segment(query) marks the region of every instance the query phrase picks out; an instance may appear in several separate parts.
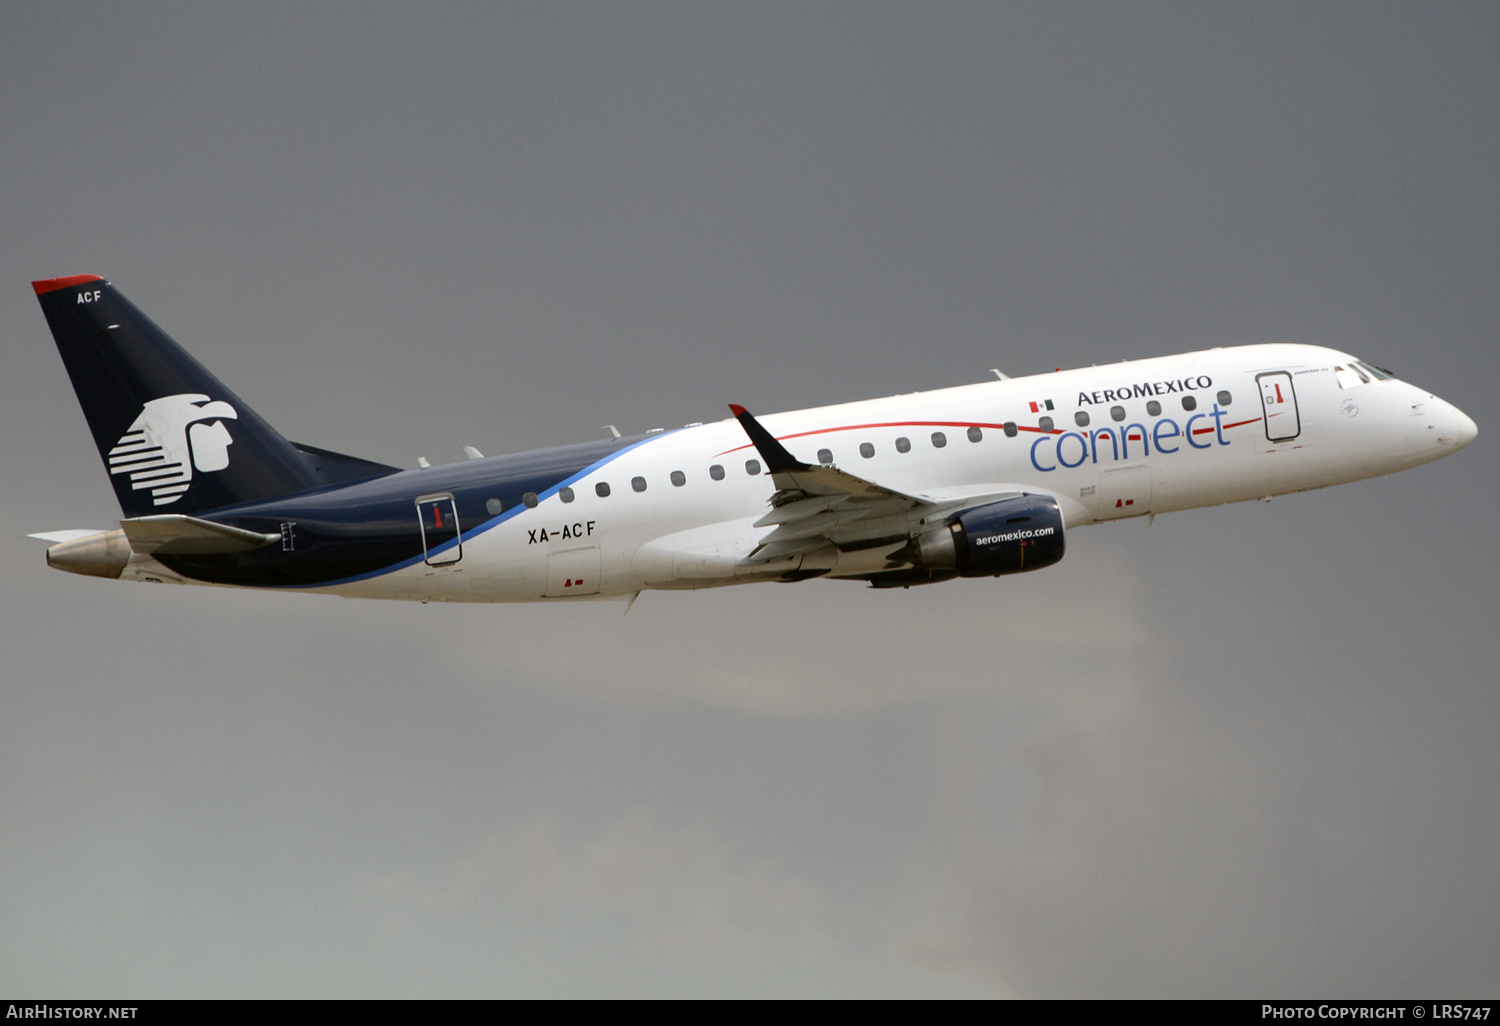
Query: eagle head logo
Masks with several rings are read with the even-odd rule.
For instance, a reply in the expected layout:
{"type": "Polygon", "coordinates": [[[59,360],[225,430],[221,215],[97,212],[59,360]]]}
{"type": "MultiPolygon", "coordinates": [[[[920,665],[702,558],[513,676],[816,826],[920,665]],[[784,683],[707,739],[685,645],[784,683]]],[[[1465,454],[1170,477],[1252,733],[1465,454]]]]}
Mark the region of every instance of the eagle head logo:
{"type": "Polygon", "coordinates": [[[190,486],[194,470],[208,472],[223,470],[229,465],[228,447],[234,442],[223,421],[237,419],[237,411],[226,401],[211,401],[207,395],[186,393],[150,400],[107,457],[110,474],[129,474],[132,490],[150,490],[156,507],[175,503],[190,486]]]}

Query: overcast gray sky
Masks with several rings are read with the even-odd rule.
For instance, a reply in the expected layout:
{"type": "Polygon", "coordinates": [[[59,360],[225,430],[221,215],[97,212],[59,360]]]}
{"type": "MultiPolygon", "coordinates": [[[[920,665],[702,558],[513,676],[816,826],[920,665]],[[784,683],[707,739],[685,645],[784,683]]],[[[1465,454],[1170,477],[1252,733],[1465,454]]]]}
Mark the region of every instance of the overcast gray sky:
{"type": "Polygon", "coordinates": [[[0,992],[42,996],[498,996],[529,995],[1470,996],[1495,992],[1500,949],[1497,560],[1491,390],[1500,317],[1500,8],[1493,4],[1233,4],[5,4],[0,22],[0,666],[0,992]],[[29,285],[31,278],[104,274],[290,438],[407,467],[473,445],[491,454],[716,418],[732,400],[767,412],[1099,362],[1269,340],[1329,344],[1390,368],[1468,411],[1481,436],[1458,456],[1389,478],[1258,503],[1077,530],[1062,565],[1034,575],[883,593],[833,581],[643,596],[626,619],[619,604],[465,607],[130,585],[49,572],[28,530],[112,526],[120,514],[29,285]]]}

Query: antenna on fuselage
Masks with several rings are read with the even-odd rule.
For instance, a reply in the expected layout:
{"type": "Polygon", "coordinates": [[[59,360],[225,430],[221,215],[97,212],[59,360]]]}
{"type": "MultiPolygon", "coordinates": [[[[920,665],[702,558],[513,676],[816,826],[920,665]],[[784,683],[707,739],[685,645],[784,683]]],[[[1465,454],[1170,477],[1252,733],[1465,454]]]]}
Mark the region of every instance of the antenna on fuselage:
{"type": "Polygon", "coordinates": [[[997,368],[990,368],[991,372],[996,375],[997,379],[1002,380],[1010,380],[1009,376],[1005,374],[997,368]]]}
{"type": "Polygon", "coordinates": [[[602,428],[610,431],[614,438],[621,438],[621,433],[614,424],[607,424],[602,426],[602,428]]]}
{"type": "Polygon", "coordinates": [[[462,445],[461,450],[466,459],[471,460],[477,460],[485,458],[482,452],[470,445],[462,445]]]}

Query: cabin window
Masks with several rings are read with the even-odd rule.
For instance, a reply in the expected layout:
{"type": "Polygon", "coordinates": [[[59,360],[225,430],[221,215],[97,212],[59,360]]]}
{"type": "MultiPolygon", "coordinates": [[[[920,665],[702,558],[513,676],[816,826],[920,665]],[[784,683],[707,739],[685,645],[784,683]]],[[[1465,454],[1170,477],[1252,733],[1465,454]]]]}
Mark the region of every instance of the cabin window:
{"type": "Polygon", "coordinates": [[[1110,414],[1113,421],[1118,422],[1123,422],[1126,416],[1126,412],[1123,406],[1116,405],[1111,407],[1110,414]]]}
{"type": "Polygon", "coordinates": [[[1090,423],[1090,414],[1086,411],[1080,410],[1075,413],[1074,417],[1076,425],[1080,427],[1087,427],[1090,423]]]}
{"type": "Polygon", "coordinates": [[[758,476],[761,472],[761,465],[759,461],[754,459],[746,460],[745,468],[748,475],[753,476],[758,476]]]}
{"type": "Polygon", "coordinates": [[[825,448],[818,450],[817,457],[821,464],[831,464],[834,462],[831,450],[825,448]]]}
{"type": "Polygon", "coordinates": [[[486,509],[491,515],[499,515],[502,511],[503,505],[500,499],[496,498],[488,498],[485,503],[486,509]]]}
{"type": "Polygon", "coordinates": [[[911,444],[908,438],[903,436],[896,439],[895,446],[898,452],[903,453],[909,452],[911,448],[911,444]]]}
{"type": "Polygon", "coordinates": [[[967,429],[966,435],[969,441],[973,443],[977,443],[981,441],[983,436],[982,430],[977,426],[972,426],[967,429]]]}
{"type": "Polygon", "coordinates": [[[636,476],[632,478],[631,483],[633,490],[639,493],[646,491],[647,487],[647,483],[645,478],[641,476],[636,476]]]}
{"type": "Polygon", "coordinates": [[[523,494],[522,501],[527,508],[536,508],[539,503],[537,493],[529,491],[523,494]]]}
{"type": "Polygon", "coordinates": [[[934,448],[942,448],[946,446],[947,442],[946,436],[943,432],[939,431],[931,434],[931,441],[934,448]]]}
{"type": "Polygon", "coordinates": [[[710,478],[716,481],[722,481],[725,477],[725,470],[722,465],[714,464],[709,468],[710,478]]]}
{"type": "Polygon", "coordinates": [[[1187,411],[1192,411],[1196,409],[1197,405],[1197,399],[1193,396],[1189,395],[1183,397],[1181,401],[1182,408],[1187,411]]]}
{"type": "Polygon", "coordinates": [[[874,446],[870,443],[864,442],[859,445],[859,453],[864,458],[872,458],[875,453],[874,446]]]}
{"type": "Polygon", "coordinates": [[[572,488],[564,486],[559,490],[558,495],[562,502],[567,503],[572,503],[575,499],[575,494],[572,488]]]}
{"type": "Polygon", "coordinates": [[[609,484],[602,481],[597,483],[595,487],[596,495],[600,497],[607,497],[610,495],[611,491],[609,484]]]}
{"type": "Polygon", "coordinates": [[[673,470],[670,475],[670,479],[672,484],[677,487],[681,487],[685,485],[686,479],[684,472],[677,470],[673,470]]]}
{"type": "Polygon", "coordinates": [[[1151,416],[1159,416],[1161,413],[1161,405],[1159,401],[1155,400],[1150,400],[1147,404],[1147,413],[1151,416]]]}
{"type": "Polygon", "coordinates": [[[1054,421],[1052,417],[1044,416],[1039,419],[1039,427],[1041,431],[1049,433],[1054,432],[1054,421]]]}
{"type": "Polygon", "coordinates": [[[1003,426],[1003,430],[1005,435],[1012,438],[1016,437],[1018,433],[1018,427],[1016,423],[1012,421],[1006,421],[1003,426]]]}
{"type": "Polygon", "coordinates": [[[1226,390],[1222,390],[1217,393],[1217,400],[1220,406],[1228,408],[1231,404],[1232,400],[1232,396],[1230,392],[1226,390]]]}

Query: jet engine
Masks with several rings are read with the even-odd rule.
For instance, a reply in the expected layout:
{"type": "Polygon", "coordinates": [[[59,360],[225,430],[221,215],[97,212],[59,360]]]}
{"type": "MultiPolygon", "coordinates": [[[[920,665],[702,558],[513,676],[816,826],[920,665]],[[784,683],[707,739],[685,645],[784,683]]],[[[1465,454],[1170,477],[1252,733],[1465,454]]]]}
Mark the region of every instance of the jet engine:
{"type": "Polygon", "coordinates": [[[114,529],[60,542],[49,547],[45,556],[50,567],[73,573],[119,579],[133,552],[124,530],[114,529]]]}
{"type": "Polygon", "coordinates": [[[973,577],[1011,574],[1043,568],[1059,562],[1065,553],[1064,521],[1057,503],[1050,497],[1028,494],[966,510],[949,518],[944,525],[917,535],[906,546],[890,555],[890,560],[911,563],[915,569],[877,575],[870,580],[876,587],[907,586],[959,576],[973,577]]]}

